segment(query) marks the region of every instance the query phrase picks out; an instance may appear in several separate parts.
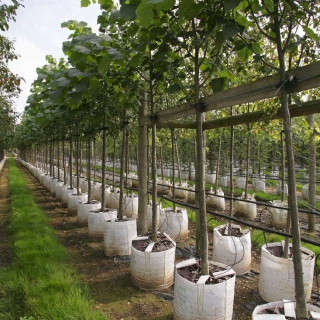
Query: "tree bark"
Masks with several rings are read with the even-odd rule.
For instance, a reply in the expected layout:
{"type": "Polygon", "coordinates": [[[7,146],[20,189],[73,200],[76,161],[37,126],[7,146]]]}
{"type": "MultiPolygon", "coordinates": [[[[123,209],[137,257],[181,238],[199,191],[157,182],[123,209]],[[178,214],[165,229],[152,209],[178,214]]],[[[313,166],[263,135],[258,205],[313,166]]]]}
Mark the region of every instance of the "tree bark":
{"type": "MultiPolygon", "coordinates": [[[[309,115],[307,118],[309,129],[313,131],[312,132],[309,139],[309,191],[308,189],[309,197],[308,202],[313,211],[315,211],[316,197],[316,143],[314,137],[315,137],[314,120],[314,115],[309,115]]],[[[311,232],[315,232],[315,215],[311,214],[308,214],[308,231],[311,232]]]]}
{"type": "MultiPolygon", "coordinates": [[[[147,148],[148,143],[147,138],[147,127],[139,125],[138,130],[138,148],[139,152],[138,161],[138,175],[139,179],[138,188],[138,205],[139,211],[137,225],[138,230],[138,234],[146,234],[148,230],[147,217],[148,193],[148,173],[147,152],[147,148]]],[[[139,118],[147,113],[147,96],[145,92],[143,92],[140,105],[139,112],[139,118]]]]}

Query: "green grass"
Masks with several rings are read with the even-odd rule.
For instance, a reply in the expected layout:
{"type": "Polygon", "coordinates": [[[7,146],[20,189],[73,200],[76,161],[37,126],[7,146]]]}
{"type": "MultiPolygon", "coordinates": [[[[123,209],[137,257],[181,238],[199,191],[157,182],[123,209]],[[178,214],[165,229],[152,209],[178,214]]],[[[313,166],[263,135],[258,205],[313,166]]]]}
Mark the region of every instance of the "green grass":
{"type": "Polygon", "coordinates": [[[92,305],[87,288],[81,284],[69,262],[67,252],[58,242],[52,229],[47,226],[47,220],[43,212],[38,208],[26,183],[12,158],[10,158],[8,178],[11,197],[11,204],[8,231],[11,235],[10,242],[10,249],[13,262],[9,267],[0,269],[0,320],[30,319],[76,319],[101,320],[107,318],[92,309],[92,305]]]}

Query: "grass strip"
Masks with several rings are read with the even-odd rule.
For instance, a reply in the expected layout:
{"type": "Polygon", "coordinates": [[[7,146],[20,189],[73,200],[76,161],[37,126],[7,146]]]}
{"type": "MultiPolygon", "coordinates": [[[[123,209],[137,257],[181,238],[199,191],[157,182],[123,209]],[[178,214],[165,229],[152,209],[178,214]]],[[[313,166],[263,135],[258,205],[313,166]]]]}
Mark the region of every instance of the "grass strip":
{"type": "Polygon", "coordinates": [[[14,160],[10,157],[8,179],[11,198],[11,203],[8,230],[10,237],[10,249],[13,260],[9,267],[0,269],[0,320],[10,320],[57,319],[61,320],[80,319],[101,320],[107,318],[96,311],[93,311],[92,302],[89,296],[88,289],[80,283],[75,271],[69,262],[67,251],[59,243],[55,235],[54,230],[48,227],[45,214],[38,208],[28,187],[14,160]]]}

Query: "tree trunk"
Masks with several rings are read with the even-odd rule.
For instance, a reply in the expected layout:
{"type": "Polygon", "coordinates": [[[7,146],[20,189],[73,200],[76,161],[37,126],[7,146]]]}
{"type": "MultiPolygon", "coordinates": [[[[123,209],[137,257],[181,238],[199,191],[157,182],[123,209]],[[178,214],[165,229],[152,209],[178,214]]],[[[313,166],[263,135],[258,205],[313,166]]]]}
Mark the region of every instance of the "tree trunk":
{"type": "MultiPolygon", "coordinates": [[[[147,147],[148,143],[147,138],[147,126],[138,126],[138,148],[139,152],[138,163],[138,175],[139,179],[138,188],[138,206],[139,210],[137,226],[138,230],[138,234],[146,234],[148,230],[147,217],[148,193],[148,174],[147,151],[147,147]]],[[[139,117],[147,114],[147,96],[145,92],[143,92],[143,96],[141,97],[141,101],[139,111],[139,117]]]]}
{"type": "MultiPolygon", "coordinates": [[[[312,132],[309,138],[309,188],[308,192],[309,196],[308,202],[313,211],[315,211],[316,197],[316,143],[314,138],[316,133],[314,127],[314,115],[309,115],[307,118],[309,129],[313,131],[312,132]]],[[[313,214],[308,214],[308,231],[311,232],[315,232],[315,215],[313,214]]]]}
{"type": "MultiPolygon", "coordinates": [[[[233,167],[234,157],[233,153],[234,145],[234,129],[232,125],[230,131],[230,164],[229,168],[230,172],[230,205],[229,214],[230,218],[232,216],[233,208],[234,187],[233,178],[233,167]]],[[[231,235],[231,231],[232,221],[230,220],[228,225],[229,225],[228,229],[228,233],[229,237],[231,235]]],[[[232,107],[231,109],[231,115],[232,113],[232,107]]]]}
{"type": "Polygon", "coordinates": [[[126,110],[124,110],[123,121],[122,141],[121,153],[120,160],[120,190],[119,205],[118,216],[117,216],[119,220],[123,220],[123,204],[124,186],[124,174],[125,160],[126,156],[125,153],[126,147],[125,149],[126,141],[127,125],[126,110]]]}
{"type": "Polygon", "coordinates": [[[172,153],[172,184],[173,202],[173,207],[174,213],[176,209],[175,198],[175,137],[174,130],[171,130],[171,135],[172,153]]]}
{"type": "Polygon", "coordinates": [[[73,167],[72,161],[73,157],[72,152],[73,151],[72,144],[72,138],[70,135],[69,150],[69,171],[70,185],[70,189],[74,188],[73,187],[72,176],[72,165],[73,167]]]}
{"type": "MultiPolygon", "coordinates": [[[[204,116],[202,112],[202,108],[200,102],[200,90],[199,86],[200,82],[199,76],[200,72],[199,65],[199,49],[197,45],[195,47],[195,76],[194,80],[195,90],[196,119],[197,127],[196,125],[197,147],[196,180],[196,194],[198,194],[198,206],[199,208],[197,214],[198,218],[196,223],[200,223],[200,229],[196,231],[200,231],[200,236],[197,237],[197,239],[201,239],[201,275],[209,275],[208,247],[208,241],[207,224],[206,213],[205,190],[205,166],[206,162],[205,153],[205,131],[203,130],[203,126],[204,116]]],[[[198,37],[194,18],[192,21],[192,25],[194,37],[196,41],[198,37]]]]}
{"type": "Polygon", "coordinates": [[[280,100],[284,115],[284,129],[286,142],[286,146],[288,169],[288,189],[289,199],[288,204],[290,209],[292,229],[293,264],[294,265],[295,285],[296,309],[296,314],[298,319],[302,318],[307,318],[308,316],[304,291],[302,258],[301,253],[301,244],[299,224],[299,217],[296,192],[295,172],[291,125],[291,120],[288,105],[288,96],[283,86],[287,80],[286,77],[286,69],[284,55],[284,51],[282,48],[282,44],[281,29],[278,16],[279,12],[278,7],[279,3],[275,0],[275,14],[274,19],[276,40],[278,57],[280,70],[279,74],[280,78],[280,83],[283,84],[280,89],[280,100]]]}
{"type": "Polygon", "coordinates": [[[219,170],[220,160],[221,152],[221,148],[222,136],[220,133],[219,140],[219,144],[218,153],[216,169],[216,173],[215,190],[215,194],[217,194],[218,186],[219,170]]]}
{"type": "Polygon", "coordinates": [[[106,168],[105,164],[106,158],[106,115],[104,111],[103,125],[103,129],[102,146],[102,181],[101,200],[101,206],[100,210],[102,213],[105,209],[105,199],[106,173],[106,168]]]}
{"type": "Polygon", "coordinates": [[[90,203],[91,193],[91,139],[90,135],[88,135],[87,144],[87,174],[88,192],[88,203],[90,203]]]}

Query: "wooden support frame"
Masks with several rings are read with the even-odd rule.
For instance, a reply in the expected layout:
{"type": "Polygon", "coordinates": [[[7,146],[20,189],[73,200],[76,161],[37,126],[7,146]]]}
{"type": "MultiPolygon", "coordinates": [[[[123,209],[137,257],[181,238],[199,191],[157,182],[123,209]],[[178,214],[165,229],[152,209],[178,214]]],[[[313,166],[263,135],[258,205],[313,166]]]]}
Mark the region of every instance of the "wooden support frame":
{"type": "MultiPolygon", "coordinates": [[[[234,105],[247,103],[265,99],[275,97],[280,95],[280,87],[285,87],[288,94],[310,89],[320,87],[320,61],[293,70],[287,71],[287,81],[283,84],[279,83],[279,75],[268,76],[249,83],[245,84],[201,98],[200,102],[204,104],[203,112],[217,110],[233,106],[234,105]]],[[[157,124],[157,126],[164,124],[168,121],[184,118],[188,116],[192,116],[196,114],[196,109],[193,103],[185,103],[169,109],[159,111],[155,113],[157,124]]],[[[151,126],[150,114],[139,118],[139,124],[143,126],[151,126]]]]}
{"type": "MultiPolygon", "coordinates": [[[[265,120],[272,120],[279,119],[283,118],[283,111],[280,107],[274,114],[268,115],[265,111],[260,111],[245,113],[238,115],[216,119],[204,122],[203,127],[204,130],[215,129],[225,127],[236,126],[236,125],[253,123],[265,120]]],[[[291,118],[309,115],[312,114],[320,113],[320,99],[306,102],[299,106],[295,104],[289,106],[290,114],[291,118]]],[[[179,128],[192,129],[196,128],[196,122],[187,122],[169,121],[157,125],[158,128],[162,128],[175,129],[179,128]]]]}

